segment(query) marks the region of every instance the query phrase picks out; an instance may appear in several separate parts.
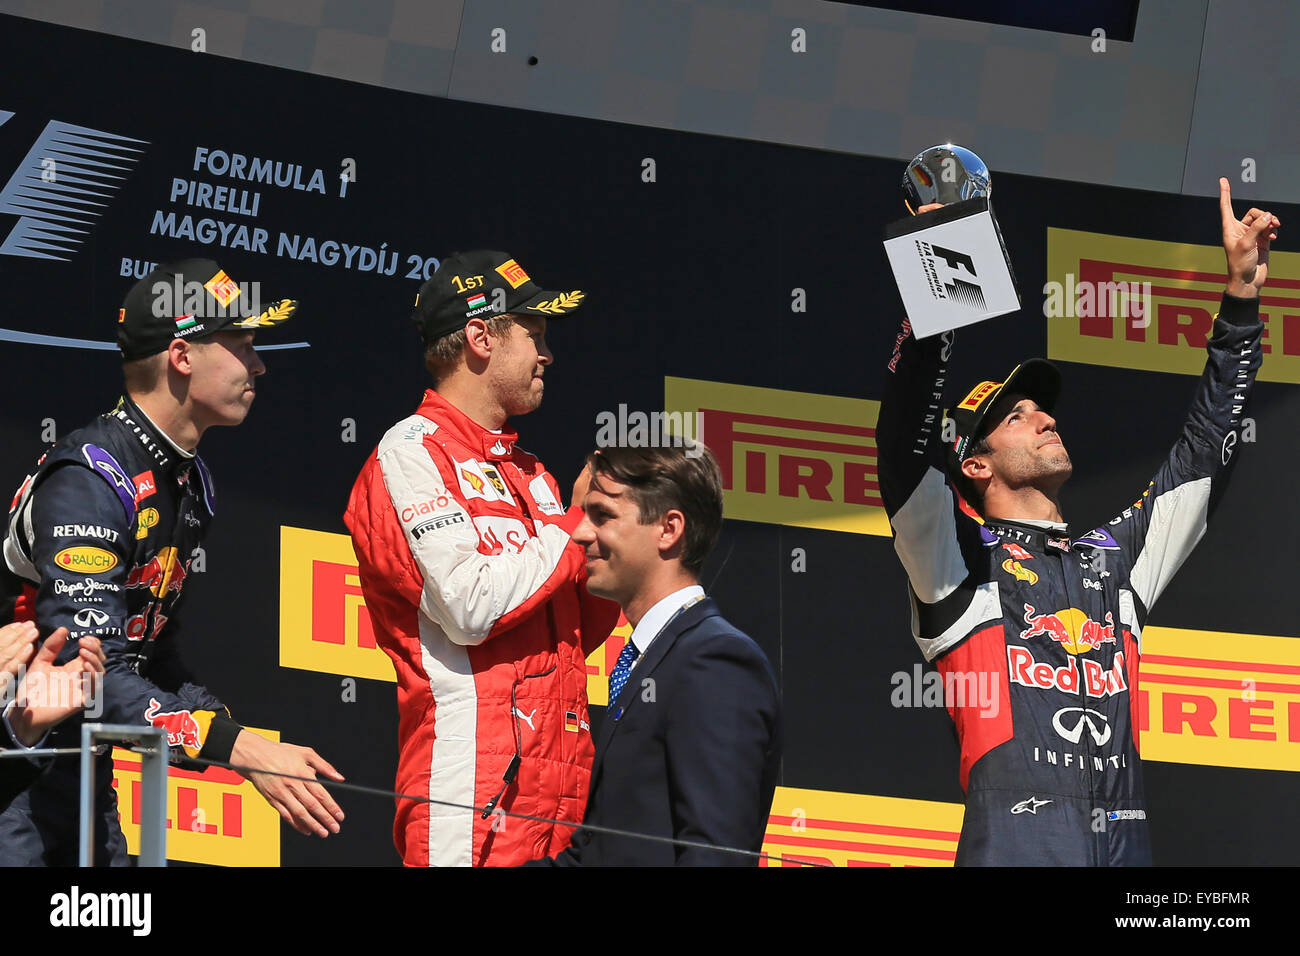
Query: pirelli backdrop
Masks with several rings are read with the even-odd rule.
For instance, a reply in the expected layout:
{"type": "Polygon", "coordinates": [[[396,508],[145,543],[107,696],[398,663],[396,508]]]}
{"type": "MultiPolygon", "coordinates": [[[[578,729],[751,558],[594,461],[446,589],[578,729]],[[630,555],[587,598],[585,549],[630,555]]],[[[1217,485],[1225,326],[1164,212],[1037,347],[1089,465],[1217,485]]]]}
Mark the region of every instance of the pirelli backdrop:
{"type": "MultiPolygon", "coordinates": [[[[316,749],[358,784],[392,786],[397,722],[392,667],[376,645],[341,516],[354,475],[384,430],[416,407],[426,380],[410,310],[418,285],[452,250],[504,248],[542,282],[586,292],[584,309],[551,327],[555,361],[542,409],[515,424],[566,488],[586,451],[602,440],[627,438],[665,411],[701,434],[723,463],[728,521],[704,582],[730,619],[765,647],[783,686],[787,750],[766,844],[769,852],[839,865],[951,865],[962,818],[957,746],[938,683],[910,639],[904,574],[893,552],[878,490],[874,438],[878,401],[901,310],[881,246],[882,226],[902,215],[899,163],[420,97],[0,16],[0,234],[3,475],[14,488],[47,444],[114,404],[121,382],[112,329],[123,292],[155,262],[211,254],[236,279],[303,302],[298,318],[264,339],[268,371],[246,424],[208,433],[201,449],[216,479],[218,516],[186,592],[184,657],[247,726],[316,749]]],[[[1273,206],[1284,224],[1264,298],[1266,357],[1243,432],[1238,469],[1200,546],[1153,612],[1136,692],[1156,861],[1165,864],[1291,864],[1300,854],[1300,616],[1295,603],[1300,397],[1300,252],[1299,211],[1273,206]]],[[[994,203],[1020,283],[1024,311],[957,334],[956,387],[1003,375],[1019,359],[1042,354],[1062,364],[1067,383],[1057,419],[1076,466],[1063,506],[1076,528],[1091,528],[1137,498],[1178,432],[1224,279],[1214,202],[995,174],[994,203]]],[[[391,799],[345,793],[343,834],[322,842],[292,833],[238,775],[173,770],[169,811],[172,859],[213,864],[394,864],[391,799]]],[[[139,818],[139,761],[120,754],[116,777],[125,828],[134,842],[139,818]]],[[[590,699],[603,705],[612,644],[590,658],[590,699]]]]}

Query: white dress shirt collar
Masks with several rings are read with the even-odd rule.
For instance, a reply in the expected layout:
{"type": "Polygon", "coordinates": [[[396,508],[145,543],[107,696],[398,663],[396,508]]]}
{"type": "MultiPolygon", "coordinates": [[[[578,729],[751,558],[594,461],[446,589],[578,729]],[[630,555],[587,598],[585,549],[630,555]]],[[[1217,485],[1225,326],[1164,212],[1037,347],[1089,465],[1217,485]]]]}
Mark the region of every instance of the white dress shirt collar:
{"type": "Polygon", "coordinates": [[[630,639],[637,649],[638,657],[644,655],[655,638],[677,611],[687,604],[704,597],[704,589],[698,585],[692,585],[674,592],[663,598],[649,609],[635,627],[630,639]]]}

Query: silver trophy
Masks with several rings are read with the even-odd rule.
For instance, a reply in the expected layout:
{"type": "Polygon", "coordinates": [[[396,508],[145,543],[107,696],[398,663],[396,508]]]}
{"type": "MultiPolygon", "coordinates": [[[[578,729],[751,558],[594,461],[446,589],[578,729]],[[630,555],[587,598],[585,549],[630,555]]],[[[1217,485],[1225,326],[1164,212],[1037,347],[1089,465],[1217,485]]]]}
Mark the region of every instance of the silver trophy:
{"type": "Polygon", "coordinates": [[[902,182],[903,199],[910,215],[886,227],[884,246],[899,292],[918,339],[1019,310],[1020,300],[1011,263],[990,203],[991,179],[987,165],[971,150],[949,143],[926,148],[908,164],[902,182]],[[936,202],[945,208],[918,216],[919,209],[936,202]]]}
{"type": "Polygon", "coordinates": [[[991,194],[991,177],[986,165],[972,150],[949,143],[933,146],[921,152],[907,165],[902,184],[903,199],[910,213],[916,216],[918,208],[931,203],[951,204],[977,197],[989,198],[991,194]]]}

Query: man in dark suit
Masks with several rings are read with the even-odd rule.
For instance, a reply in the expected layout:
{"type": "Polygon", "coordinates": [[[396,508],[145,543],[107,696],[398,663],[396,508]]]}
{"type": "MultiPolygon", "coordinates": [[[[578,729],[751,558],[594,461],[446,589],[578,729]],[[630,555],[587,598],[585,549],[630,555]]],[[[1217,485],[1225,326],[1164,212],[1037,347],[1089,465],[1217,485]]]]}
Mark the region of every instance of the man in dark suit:
{"type": "Polygon", "coordinates": [[[716,461],[703,445],[677,440],[676,447],[614,448],[593,452],[575,494],[586,514],[572,538],[585,548],[590,592],[619,602],[634,630],[610,678],[610,703],[598,740],[584,824],[658,836],[655,841],[580,828],[566,851],[542,862],[563,865],[754,865],[763,840],[781,756],[780,700],[773,672],[761,648],[725,620],[699,584],[699,575],[722,524],[722,486],[716,461]],[[714,846],[751,851],[742,853],[714,850],[714,846]]]}

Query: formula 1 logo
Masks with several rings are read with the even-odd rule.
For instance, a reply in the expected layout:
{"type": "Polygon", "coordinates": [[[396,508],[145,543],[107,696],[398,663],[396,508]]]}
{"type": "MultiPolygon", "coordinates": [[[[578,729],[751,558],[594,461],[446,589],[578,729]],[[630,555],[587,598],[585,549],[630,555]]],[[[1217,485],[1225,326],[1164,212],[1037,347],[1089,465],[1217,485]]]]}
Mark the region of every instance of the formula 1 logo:
{"type": "MultiPolygon", "coordinates": [[[[0,255],[67,262],[80,248],[144,154],[148,141],[50,119],[0,191],[0,255]],[[18,217],[10,229],[9,217],[18,217]]],[[[47,346],[115,350],[117,343],[0,328],[0,340],[47,346]]],[[[0,128],[16,115],[12,111],[0,109],[0,128]]]]}
{"type": "Polygon", "coordinates": [[[949,249],[918,240],[916,247],[932,287],[932,293],[936,299],[946,299],[962,304],[973,310],[982,312],[987,310],[986,298],[977,278],[973,257],[968,253],[949,249]],[[947,296],[939,294],[940,286],[947,296]]]}
{"type": "MultiPolygon", "coordinates": [[[[51,119],[0,193],[0,214],[18,216],[19,220],[0,245],[0,254],[25,257],[69,261],[143,154],[149,142],[51,119]]],[[[0,127],[16,114],[0,110],[0,127]]]]}

